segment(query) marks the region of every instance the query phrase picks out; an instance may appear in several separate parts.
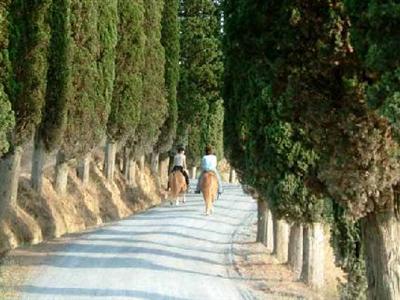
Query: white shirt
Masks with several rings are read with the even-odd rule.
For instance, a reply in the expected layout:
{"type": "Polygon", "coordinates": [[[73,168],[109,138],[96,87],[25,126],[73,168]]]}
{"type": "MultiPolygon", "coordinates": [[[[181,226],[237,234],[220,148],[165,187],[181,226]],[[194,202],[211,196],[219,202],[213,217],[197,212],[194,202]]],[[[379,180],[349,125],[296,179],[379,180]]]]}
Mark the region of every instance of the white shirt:
{"type": "Polygon", "coordinates": [[[202,170],[206,171],[209,170],[216,170],[217,166],[217,158],[215,155],[211,154],[209,155],[207,155],[203,156],[201,163],[201,166],[202,170]]]}
{"type": "Polygon", "coordinates": [[[181,153],[179,153],[174,156],[174,166],[180,166],[184,168],[186,168],[186,158],[185,154],[181,153]]]}

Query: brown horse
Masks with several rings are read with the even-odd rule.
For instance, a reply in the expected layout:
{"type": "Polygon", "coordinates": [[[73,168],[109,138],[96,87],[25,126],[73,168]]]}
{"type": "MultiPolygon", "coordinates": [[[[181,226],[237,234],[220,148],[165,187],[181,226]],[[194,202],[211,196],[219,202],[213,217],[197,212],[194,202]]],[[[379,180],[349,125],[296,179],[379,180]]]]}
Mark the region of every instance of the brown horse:
{"type": "Polygon", "coordinates": [[[205,212],[207,216],[213,212],[213,204],[216,199],[218,190],[218,181],[216,176],[214,172],[210,171],[208,171],[203,174],[201,182],[201,189],[205,203],[205,212]]]}
{"type": "Polygon", "coordinates": [[[182,198],[184,203],[186,202],[185,195],[185,193],[187,189],[185,178],[182,173],[178,170],[173,172],[169,175],[169,183],[170,189],[167,193],[165,197],[170,199],[170,202],[172,206],[174,200],[176,205],[179,205],[179,199],[182,198]]]}

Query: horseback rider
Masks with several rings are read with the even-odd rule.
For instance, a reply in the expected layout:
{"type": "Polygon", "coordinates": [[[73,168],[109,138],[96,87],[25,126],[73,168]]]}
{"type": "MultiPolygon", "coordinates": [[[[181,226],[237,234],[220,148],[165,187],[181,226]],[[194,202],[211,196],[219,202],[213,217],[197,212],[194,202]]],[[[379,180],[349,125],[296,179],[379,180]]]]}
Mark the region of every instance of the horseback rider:
{"type": "Polygon", "coordinates": [[[205,172],[212,171],[216,176],[218,180],[218,195],[222,194],[223,190],[222,187],[222,183],[220,175],[217,169],[217,158],[213,153],[211,145],[207,145],[205,149],[205,154],[202,159],[201,162],[201,173],[198,179],[197,187],[195,193],[200,193],[200,190],[202,177],[205,172]]]}
{"type": "MultiPolygon", "coordinates": [[[[187,168],[186,163],[186,156],[184,153],[184,148],[182,147],[178,147],[177,152],[177,153],[174,157],[172,172],[179,171],[182,173],[185,178],[187,188],[189,188],[189,177],[187,172],[186,171],[187,168]]],[[[169,185],[168,188],[169,190],[169,185]]]]}

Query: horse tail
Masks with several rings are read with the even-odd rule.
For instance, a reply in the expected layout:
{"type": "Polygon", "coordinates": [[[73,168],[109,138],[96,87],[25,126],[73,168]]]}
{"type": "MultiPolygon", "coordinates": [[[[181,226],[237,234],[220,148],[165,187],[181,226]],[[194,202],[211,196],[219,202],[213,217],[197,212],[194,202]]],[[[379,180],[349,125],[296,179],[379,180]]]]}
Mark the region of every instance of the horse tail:
{"type": "Polygon", "coordinates": [[[186,191],[186,183],[185,179],[183,175],[180,171],[175,171],[171,173],[169,178],[170,182],[171,193],[173,197],[177,197],[180,194],[186,191]]]}

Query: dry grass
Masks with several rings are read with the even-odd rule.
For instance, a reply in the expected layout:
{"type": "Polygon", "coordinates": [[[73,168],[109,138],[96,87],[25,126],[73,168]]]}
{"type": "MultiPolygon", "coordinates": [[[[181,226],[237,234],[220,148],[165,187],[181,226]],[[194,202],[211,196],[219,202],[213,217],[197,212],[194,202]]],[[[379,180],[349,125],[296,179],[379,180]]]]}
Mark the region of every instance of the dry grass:
{"type": "Polygon", "coordinates": [[[134,188],[127,185],[125,180],[119,171],[115,171],[115,180],[111,183],[107,181],[102,172],[102,156],[94,156],[90,166],[90,181],[87,185],[83,185],[77,175],[72,165],[69,172],[66,196],[59,196],[53,188],[54,171],[51,167],[45,170],[43,191],[40,195],[31,188],[29,174],[23,173],[20,178],[17,204],[10,212],[0,225],[0,253],[20,246],[40,243],[45,240],[59,237],[63,235],[81,231],[108,222],[121,219],[161,203],[160,188],[147,167],[138,179],[134,188]]]}

